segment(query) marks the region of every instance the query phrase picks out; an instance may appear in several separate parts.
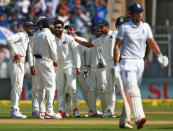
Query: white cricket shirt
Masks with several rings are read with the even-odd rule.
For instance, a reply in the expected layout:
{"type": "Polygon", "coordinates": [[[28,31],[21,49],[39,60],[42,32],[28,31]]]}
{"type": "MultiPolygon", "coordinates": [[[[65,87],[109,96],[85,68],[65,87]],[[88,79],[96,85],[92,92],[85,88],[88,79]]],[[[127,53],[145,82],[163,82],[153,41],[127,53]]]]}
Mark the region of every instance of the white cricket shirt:
{"type": "Polygon", "coordinates": [[[57,46],[57,59],[59,66],[64,66],[69,64],[72,65],[75,63],[75,67],[78,68],[82,67],[81,66],[81,62],[79,52],[78,46],[77,42],[75,42],[74,38],[71,36],[64,33],[63,34],[60,39],[55,36],[55,38],[57,46]]]}
{"type": "Polygon", "coordinates": [[[7,40],[7,43],[10,49],[11,60],[12,58],[13,60],[14,55],[19,54],[23,56],[21,59],[24,61],[22,62],[24,62],[26,54],[26,49],[27,51],[29,41],[29,37],[27,33],[24,31],[23,32],[19,32],[12,36],[7,40]]]}
{"type": "Polygon", "coordinates": [[[101,51],[102,53],[102,55],[105,61],[111,61],[113,60],[114,52],[114,48],[117,35],[117,31],[109,31],[107,35],[106,36],[104,35],[92,41],[93,45],[99,50],[97,51],[101,51]]]}
{"type": "MultiPolygon", "coordinates": [[[[84,67],[86,64],[86,60],[89,54],[88,55],[89,48],[83,46],[77,43],[79,45],[77,46],[79,51],[81,62],[81,67],[84,67]]],[[[88,42],[85,38],[77,36],[76,37],[76,38],[82,41],[88,42]]]]}
{"type": "Polygon", "coordinates": [[[132,21],[130,21],[120,26],[120,28],[118,32],[117,38],[123,40],[123,44],[121,49],[121,53],[120,54],[121,58],[126,58],[139,59],[143,59],[144,55],[145,57],[146,46],[146,42],[148,38],[152,38],[153,37],[152,32],[150,26],[146,23],[144,23],[141,21],[139,26],[134,25],[132,21]]]}

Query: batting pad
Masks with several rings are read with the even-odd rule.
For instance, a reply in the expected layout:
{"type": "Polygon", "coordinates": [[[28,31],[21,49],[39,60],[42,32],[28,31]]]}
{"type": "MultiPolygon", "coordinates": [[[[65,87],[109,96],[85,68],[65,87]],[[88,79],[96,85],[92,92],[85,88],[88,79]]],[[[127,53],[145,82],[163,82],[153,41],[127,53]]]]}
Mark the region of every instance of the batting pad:
{"type": "Polygon", "coordinates": [[[136,123],[137,121],[138,120],[145,117],[145,114],[144,113],[142,104],[140,91],[138,86],[136,85],[129,84],[127,88],[127,91],[130,96],[130,98],[132,109],[134,115],[134,119],[136,123]]]}

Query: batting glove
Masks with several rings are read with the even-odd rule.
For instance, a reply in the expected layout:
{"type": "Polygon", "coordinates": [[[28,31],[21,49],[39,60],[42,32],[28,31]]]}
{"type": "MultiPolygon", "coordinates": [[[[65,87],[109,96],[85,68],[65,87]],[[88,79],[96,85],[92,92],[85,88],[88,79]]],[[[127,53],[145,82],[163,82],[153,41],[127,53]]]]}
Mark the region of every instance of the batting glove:
{"type": "Polygon", "coordinates": [[[162,68],[163,66],[163,68],[168,66],[169,61],[168,63],[168,57],[166,56],[161,55],[163,54],[159,54],[158,57],[158,61],[161,65],[162,68]]]}
{"type": "Polygon", "coordinates": [[[115,78],[115,80],[119,79],[121,77],[120,74],[120,69],[119,64],[115,64],[113,68],[113,74],[115,78]]]}

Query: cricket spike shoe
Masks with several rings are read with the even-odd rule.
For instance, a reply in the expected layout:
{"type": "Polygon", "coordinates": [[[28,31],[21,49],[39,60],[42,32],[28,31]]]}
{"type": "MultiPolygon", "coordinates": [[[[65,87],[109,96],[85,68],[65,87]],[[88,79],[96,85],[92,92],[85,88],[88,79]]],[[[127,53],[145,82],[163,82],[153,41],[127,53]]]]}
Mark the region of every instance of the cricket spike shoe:
{"type": "Polygon", "coordinates": [[[61,119],[62,118],[59,112],[58,114],[57,114],[53,112],[52,113],[50,112],[46,112],[45,117],[47,119],[61,119]]]}
{"type": "Polygon", "coordinates": [[[137,129],[139,129],[143,128],[143,127],[146,122],[146,118],[141,118],[143,119],[138,120],[136,124],[137,124],[137,129]]]}
{"type": "Polygon", "coordinates": [[[32,111],[32,118],[39,118],[39,112],[35,111],[32,111]]]}
{"type": "Polygon", "coordinates": [[[80,117],[80,113],[79,113],[77,108],[74,108],[73,111],[73,115],[76,117],[80,117]]]}
{"type": "Polygon", "coordinates": [[[97,110],[97,113],[98,117],[102,117],[103,113],[97,110]]]}
{"type": "Polygon", "coordinates": [[[133,125],[132,127],[129,122],[124,122],[126,123],[121,123],[119,126],[120,128],[125,129],[133,129],[133,125]]]}
{"type": "Polygon", "coordinates": [[[61,111],[63,110],[59,110],[59,113],[62,118],[66,118],[66,113],[64,112],[61,111]]]}
{"type": "Polygon", "coordinates": [[[109,111],[106,112],[102,114],[102,117],[105,118],[110,117],[115,118],[116,116],[116,115],[109,111]]]}
{"type": "Polygon", "coordinates": [[[39,118],[42,119],[46,118],[45,117],[45,112],[40,112],[39,114],[39,118]]]}
{"type": "Polygon", "coordinates": [[[10,114],[10,118],[20,118],[24,119],[28,117],[27,116],[22,114],[21,112],[17,111],[11,111],[10,114]]]}

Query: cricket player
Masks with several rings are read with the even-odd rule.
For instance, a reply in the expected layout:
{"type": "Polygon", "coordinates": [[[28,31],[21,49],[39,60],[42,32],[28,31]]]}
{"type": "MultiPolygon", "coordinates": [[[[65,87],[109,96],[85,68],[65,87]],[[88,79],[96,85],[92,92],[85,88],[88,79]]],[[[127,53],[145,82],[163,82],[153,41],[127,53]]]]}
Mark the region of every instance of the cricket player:
{"type": "Polygon", "coordinates": [[[78,49],[78,44],[74,41],[73,37],[64,33],[63,32],[64,28],[64,24],[62,21],[58,20],[57,20],[54,22],[55,36],[56,34],[55,39],[57,46],[57,58],[58,66],[56,69],[56,79],[58,92],[59,106],[59,113],[60,113],[62,117],[66,117],[65,108],[65,88],[68,87],[69,87],[70,91],[70,95],[73,102],[73,112],[75,115],[75,113],[79,114],[78,112],[76,100],[77,100],[77,90],[76,79],[76,75],[80,75],[81,70],[80,72],[81,62],[80,57],[78,49]]]}
{"type": "Polygon", "coordinates": [[[32,35],[34,27],[34,25],[32,21],[26,21],[28,22],[24,22],[23,27],[24,31],[16,33],[16,34],[11,37],[7,40],[7,43],[10,49],[10,56],[9,69],[11,80],[12,89],[11,92],[11,108],[10,117],[13,118],[27,118],[27,116],[22,114],[19,109],[19,105],[18,105],[20,97],[22,90],[24,75],[24,65],[25,61],[26,51],[28,47],[29,39],[29,35],[32,35]]]}
{"type": "MultiPolygon", "coordinates": [[[[133,126],[131,126],[129,121],[125,122],[124,123],[124,119],[129,120],[130,120],[131,115],[130,104],[128,95],[125,94],[125,92],[124,92],[124,96],[125,96],[127,100],[126,104],[124,100],[123,103],[124,101],[122,108],[123,111],[121,115],[120,116],[120,122],[118,123],[120,123],[119,127],[122,128],[129,129],[133,129],[133,126]],[[130,114],[126,114],[126,111],[130,112],[128,113],[130,114]],[[128,105],[129,108],[127,108],[128,105]]],[[[118,29],[119,31],[120,26],[128,21],[125,17],[121,16],[117,18],[115,25],[116,29],[118,29]]],[[[121,91],[125,91],[124,90],[124,86],[122,82],[123,88],[122,86],[123,90],[121,91]]],[[[119,73],[119,75],[121,80],[121,75],[119,73]]],[[[118,72],[120,73],[122,71],[118,72]]],[[[119,88],[121,88],[120,86],[119,88]]]]}
{"type": "Polygon", "coordinates": [[[40,119],[49,118],[56,119],[61,118],[60,114],[55,114],[53,110],[53,103],[56,85],[55,84],[55,71],[54,66],[57,66],[56,59],[57,54],[56,53],[56,44],[54,40],[54,37],[49,28],[48,29],[49,25],[47,19],[41,19],[37,24],[39,25],[40,31],[35,32],[33,37],[31,49],[32,54],[30,59],[31,71],[32,75],[35,75],[37,80],[39,84],[38,96],[39,108],[39,117],[40,119]],[[44,103],[45,99],[45,91],[46,89],[47,97],[47,109],[46,111],[44,103]],[[34,67],[33,57],[35,57],[35,65],[34,67]]]}
{"type": "MultiPolygon", "coordinates": [[[[36,83],[38,83],[36,78],[33,74],[32,77],[32,117],[35,118],[39,118],[39,111],[38,96],[38,84],[36,83]]],[[[30,62],[30,59],[32,56],[31,57],[32,54],[30,49],[32,48],[30,48],[32,45],[32,41],[33,33],[32,36],[30,36],[29,46],[28,51],[28,58],[30,62]]],[[[34,64],[35,67],[35,58],[33,58],[34,64]]],[[[31,66],[29,62],[29,64],[30,68],[31,66]]]]}
{"type": "MultiPolygon", "coordinates": [[[[32,78],[32,117],[35,118],[39,118],[39,110],[38,95],[39,86],[38,82],[39,83],[35,74],[35,73],[32,72],[32,71],[31,69],[32,78]]],[[[33,45],[31,44],[33,44],[32,40],[33,34],[30,38],[29,46],[28,50],[28,54],[29,64],[31,68],[32,66],[31,64],[33,63],[34,68],[35,66],[35,64],[36,58],[31,55],[33,55],[32,52],[33,45]],[[33,57],[33,61],[31,61],[32,59],[33,57]]],[[[41,19],[42,20],[47,18],[44,16],[40,16],[38,19],[37,23],[40,23],[41,19]]],[[[42,106],[45,106],[44,102],[43,101],[42,106]]],[[[42,30],[43,29],[39,29],[38,31],[37,29],[37,32],[42,30]]],[[[45,94],[45,90],[44,88],[44,92],[45,94]]],[[[37,25],[38,27],[38,24],[37,25]]]]}
{"type": "MultiPolygon", "coordinates": [[[[167,57],[162,55],[160,50],[153,37],[151,29],[149,25],[148,24],[141,21],[143,17],[143,9],[141,5],[137,3],[133,3],[130,8],[130,21],[120,26],[120,28],[117,36],[114,55],[115,67],[114,66],[115,73],[119,73],[121,67],[121,72],[123,84],[125,85],[125,90],[129,96],[132,108],[132,111],[134,115],[134,120],[137,125],[137,128],[140,129],[142,128],[146,121],[146,118],[143,109],[139,87],[139,82],[141,81],[143,72],[144,70],[144,60],[143,60],[145,53],[146,47],[146,43],[148,43],[150,47],[151,47],[158,57],[158,60],[160,64],[165,68],[168,64],[168,59],[167,57]],[[121,59],[119,62],[119,56],[120,46],[122,46],[120,54],[121,59]]],[[[119,124],[123,124],[129,121],[129,120],[124,119],[124,122],[119,124]]]]}
{"type": "MultiPolygon", "coordinates": [[[[88,83],[89,88],[88,89],[88,103],[89,111],[87,115],[89,117],[97,117],[102,116],[102,112],[101,114],[98,110],[97,112],[96,103],[96,98],[98,94],[99,96],[98,90],[99,92],[99,87],[104,86],[104,79],[102,82],[102,79],[99,79],[102,74],[102,70],[101,72],[99,68],[97,68],[97,64],[98,64],[97,62],[98,58],[97,49],[96,47],[92,47],[91,49],[90,47],[89,54],[89,63],[88,63],[90,66],[90,71],[88,83]]],[[[101,29],[97,26],[96,25],[94,29],[96,38],[99,38],[102,34],[101,29]]],[[[106,79],[105,80],[106,82],[106,79]]]]}
{"type": "MultiPolygon", "coordinates": [[[[39,109],[38,96],[38,92],[39,86],[37,78],[33,73],[32,75],[32,117],[35,118],[39,118],[39,109]]],[[[53,19],[49,19],[49,29],[50,29],[52,33],[54,33],[53,30],[54,32],[53,25],[53,19]]],[[[28,51],[28,56],[29,60],[31,59],[32,55],[32,51],[29,49],[33,49],[31,48],[29,48],[28,51]]],[[[45,16],[40,16],[37,21],[37,23],[41,23],[39,22],[43,20],[43,19],[47,19],[46,18],[45,16]]],[[[29,44],[31,47],[33,46],[32,43],[32,38],[29,39],[31,39],[29,43],[29,44]]],[[[33,59],[34,67],[35,65],[35,56],[33,59]]],[[[43,28],[39,27],[39,30],[36,31],[41,31],[42,29],[43,28]]],[[[43,100],[42,106],[43,106],[45,105],[43,100]]],[[[43,96],[45,94],[45,90],[44,88],[44,92],[43,96]]],[[[31,68],[31,65],[30,66],[31,68]]]]}
{"type": "Polygon", "coordinates": [[[114,117],[115,115],[114,108],[115,110],[115,93],[114,84],[115,84],[112,72],[113,62],[113,51],[117,33],[117,31],[113,31],[109,30],[109,23],[105,20],[101,20],[98,25],[103,35],[100,37],[94,40],[90,43],[85,42],[75,38],[75,41],[82,45],[90,48],[91,47],[96,47],[97,49],[98,58],[97,63],[98,67],[102,73],[102,74],[100,77],[101,80],[104,81],[104,85],[99,88],[99,93],[102,103],[103,116],[101,117],[114,117]]]}
{"type": "MultiPolygon", "coordinates": [[[[85,64],[87,63],[86,61],[89,49],[88,49],[85,47],[78,44],[78,48],[81,61],[81,69],[80,67],[81,72],[80,75],[77,75],[77,86],[79,86],[81,90],[83,97],[87,105],[88,105],[88,99],[87,94],[88,88],[87,79],[88,81],[87,77],[88,73],[86,68],[89,68],[85,66],[90,66],[85,64]]],[[[66,26],[65,25],[67,34],[72,35],[70,36],[77,37],[79,39],[87,42],[88,41],[84,38],[77,36],[76,33],[77,32],[76,27],[74,24],[71,24],[66,26]]],[[[66,116],[70,116],[71,114],[71,98],[69,94],[70,94],[69,91],[71,90],[67,89],[70,87],[66,87],[66,105],[65,103],[66,116]]],[[[76,112],[72,114],[76,117],[78,117],[81,115],[77,112],[76,112]]],[[[77,99],[76,100],[72,100],[74,101],[78,102],[77,99]]]]}

